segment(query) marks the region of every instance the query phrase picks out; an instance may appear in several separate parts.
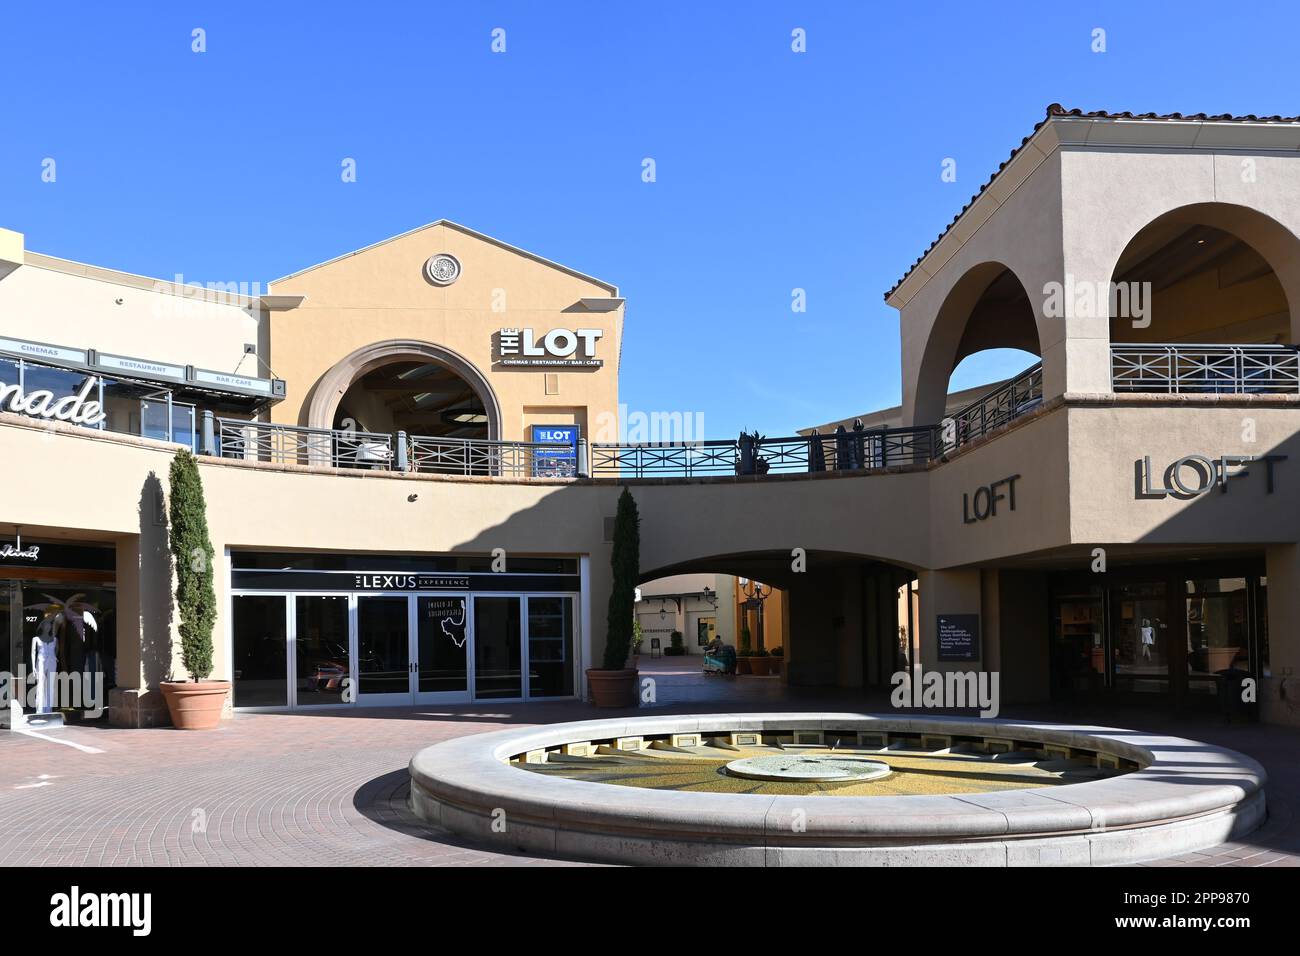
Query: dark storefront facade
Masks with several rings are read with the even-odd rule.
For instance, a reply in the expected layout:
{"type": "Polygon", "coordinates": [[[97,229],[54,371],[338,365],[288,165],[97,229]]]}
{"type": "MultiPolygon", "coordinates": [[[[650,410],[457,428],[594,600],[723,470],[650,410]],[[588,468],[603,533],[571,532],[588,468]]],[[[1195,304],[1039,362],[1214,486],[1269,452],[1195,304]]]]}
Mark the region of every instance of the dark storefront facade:
{"type": "Polygon", "coordinates": [[[236,709],[278,709],[569,698],[577,696],[580,577],[577,557],[498,559],[447,555],[401,556],[232,552],[230,649],[236,709]]]}
{"type": "Polygon", "coordinates": [[[0,539],[0,625],[4,631],[4,670],[7,675],[2,718],[6,726],[20,712],[30,719],[40,710],[51,709],[69,719],[99,716],[117,676],[115,549],[111,546],[55,542],[15,536],[0,539]],[[36,678],[38,657],[60,677],[52,682],[45,708],[41,707],[40,684],[36,678]],[[37,641],[47,644],[52,650],[43,654],[37,641]]]}
{"type": "Polygon", "coordinates": [[[1263,556],[1230,561],[1197,561],[1168,565],[1137,567],[1102,574],[1078,573],[1058,574],[1051,577],[1052,692],[1055,698],[1064,700],[1112,695],[1181,707],[1214,705],[1226,670],[1245,672],[1256,679],[1270,676],[1266,575],[1263,556]]]}

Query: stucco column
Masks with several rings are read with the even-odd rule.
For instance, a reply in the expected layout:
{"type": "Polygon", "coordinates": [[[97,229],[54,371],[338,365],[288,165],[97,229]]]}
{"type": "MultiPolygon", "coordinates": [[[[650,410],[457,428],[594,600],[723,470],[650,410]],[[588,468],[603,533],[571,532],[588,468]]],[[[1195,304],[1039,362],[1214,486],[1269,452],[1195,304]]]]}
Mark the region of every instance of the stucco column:
{"type": "Polygon", "coordinates": [[[987,635],[988,627],[984,619],[980,570],[923,570],[919,573],[920,619],[918,626],[920,641],[920,664],[924,671],[967,671],[984,669],[988,656],[987,635]],[[980,614],[982,659],[976,661],[942,662],[938,660],[937,633],[937,616],[955,614],[980,614]]]}
{"type": "MultiPolygon", "coordinates": [[[[152,636],[161,631],[167,635],[168,653],[170,649],[169,581],[162,583],[155,579],[158,573],[156,539],[161,531],[165,550],[165,527],[151,532],[153,511],[142,508],[142,534],[119,537],[116,543],[116,687],[109,692],[110,724],[121,727],[163,726],[170,723],[165,704],[157,687],[156,651],[152,636]]],[[[170,562],[164,562],[164,574],[170,570],[170,562]]]]}
{"type": "Polygon", "coordinates": [[[1266,548],[1268,634],[1270,644],[1269,671],[1262,677],[1258,695],[1261,717],[1265,722],[1300,725],[1300,545],[1288,544],[1266,548]]]}

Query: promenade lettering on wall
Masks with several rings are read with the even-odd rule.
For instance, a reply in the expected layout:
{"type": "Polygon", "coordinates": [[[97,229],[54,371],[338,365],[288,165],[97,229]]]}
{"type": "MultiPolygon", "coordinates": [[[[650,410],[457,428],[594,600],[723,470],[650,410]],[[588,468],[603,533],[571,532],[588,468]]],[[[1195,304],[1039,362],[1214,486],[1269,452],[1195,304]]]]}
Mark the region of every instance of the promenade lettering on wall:
{"type": "Polygon", "coordinates": [[[0,411],[9,411],[40,419],[53,420],[88,426],[96,426],[105,421],[106,417],[98,400],[88,400],[92,390],[97,394],[100,382],[99,377],[87,377],[78,392],[59,398],[51,390],[37,389],[25,393],[21,384],[6,384],[0,380],[0,411]]]}
{"type": "Polygon", "coordinates": [[[1160,472],[1161,477],[1155,478],[1150,455],[1135,461],[1136,481],[1135,498],[1157,500],[1169,497],[1186,500],[1198,497],[1217,487],[1221,493],[1227,493],[1230,479],[1242,480],[1252,473],[1248,465],[1255,462],[1262,463],[1266,495],[1274,493],[1276,465],[1287,460],[1286,455],[1222,455],[1213,458],[1202,454],[1190,454],[1173,461],[1160,472]]]}

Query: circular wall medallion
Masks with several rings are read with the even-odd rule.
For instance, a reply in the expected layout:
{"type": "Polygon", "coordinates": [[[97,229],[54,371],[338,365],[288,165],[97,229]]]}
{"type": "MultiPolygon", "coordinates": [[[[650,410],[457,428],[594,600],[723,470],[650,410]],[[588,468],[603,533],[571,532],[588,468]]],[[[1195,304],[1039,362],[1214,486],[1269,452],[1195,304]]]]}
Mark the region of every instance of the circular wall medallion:
{"type": "Polygon", "coordinates": [[[461,263],[453,256],[445,252],[431,256],[426,262],[424,268],[425,275],[434,285],[447,286],[455,282],[461,272],[461,263]]]}
{"type": "Polygon", "coordinates": [[[888,776],[892,771],[887,763],[866,758],[825,754],[821,755],[761,756],[734,760],[726,764],[725,770],[729,775],[757,780],[814,782],[866,781],[888,776]]]}

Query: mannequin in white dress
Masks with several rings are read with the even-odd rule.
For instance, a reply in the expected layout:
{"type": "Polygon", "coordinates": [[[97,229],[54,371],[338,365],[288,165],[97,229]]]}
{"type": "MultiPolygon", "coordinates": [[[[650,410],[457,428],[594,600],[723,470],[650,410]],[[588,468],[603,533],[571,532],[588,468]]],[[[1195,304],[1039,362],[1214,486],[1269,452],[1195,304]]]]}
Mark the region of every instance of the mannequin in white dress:
{"type": "Polygon", "coordinates": [[[57,643],[54,635],[47,632],[42,628],[33,639],[31,649],[32,662],[36,678],[36,715],[52,714],[54,705],[55,673],[57,666],[57,643]]]}

